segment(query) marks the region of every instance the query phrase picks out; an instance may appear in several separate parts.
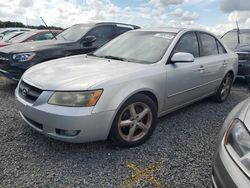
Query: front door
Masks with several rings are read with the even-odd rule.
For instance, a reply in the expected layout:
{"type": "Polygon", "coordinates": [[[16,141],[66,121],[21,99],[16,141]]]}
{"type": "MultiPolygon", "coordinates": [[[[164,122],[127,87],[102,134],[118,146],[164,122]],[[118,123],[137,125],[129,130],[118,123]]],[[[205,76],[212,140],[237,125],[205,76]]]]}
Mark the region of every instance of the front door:
{"type": "Polygon", "coordinates": [[[205,69],[202,61],[200,57],[200,52],[198,38],[196,32],[190,32],[183,35],[180,39],[173,51],[172,55],[178,52],[185,52],[193,54],[195,58],[195,61],[186,63],[185,62],[175,63],[170,63],[166,65],[167,79],[166,83],[167,85],[166,90],[167,88],[166,95],[167,93],[166,102],[166,110],[173,110],[180,107],[201,97],[205,94],[202,90],[203,87],[206,82],[205,78],[203,77],[205,69]]]}

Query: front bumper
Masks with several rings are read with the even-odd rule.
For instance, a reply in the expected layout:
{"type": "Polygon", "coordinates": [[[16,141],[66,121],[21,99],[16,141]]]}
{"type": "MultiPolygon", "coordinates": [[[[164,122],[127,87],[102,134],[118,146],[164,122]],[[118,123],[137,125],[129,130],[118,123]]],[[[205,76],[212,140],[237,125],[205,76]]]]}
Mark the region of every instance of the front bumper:
{"type": "Polygon", "coordinates": [[[237,187],[244,188],[249,188],[250,186],[250,181],[235,163],[229,155],[227,151],[223,145],[221,145],[217,154],[213,168],[212,179],[212,187],[217,188],[239,188],[237,187]]]}
{"type": "Polygon", "coordinates": [[[247,81],[249,81],[250,83],[250,61],[246,61],[240,60],[239,63],[238,73],[237,78],[240,79],[247,81]]]}
{"type": "Polygon", "coordinates": [[[22,76],[22,75],[24,72],[24,71],[16,69],[17,70],[6,70],[0,69],[0,75],[1,75],[7,78],[15,81],[19,81],[22,76]]]}
{"type": "Polygon", "coordinates": [[[27,124],[31,127],[37,131],[50,137],[55,139],[67,142],[80,143],[95,141],[104,140],[108,137],[115,111],[109,111],[98,113],[92,113],[94,107],[67,107],[51,105],[46,102],[53,92],[47,91],[43,91],[37,100],[32,104],[28,102],[21,98],[17,88],[15,92],[16,98],[17,107],[22,117],[27,124]],[[62,130],[76,130],[80,132],[75,136],[68,136],[62,135],[58,133],[57,129],[62,130]]]}

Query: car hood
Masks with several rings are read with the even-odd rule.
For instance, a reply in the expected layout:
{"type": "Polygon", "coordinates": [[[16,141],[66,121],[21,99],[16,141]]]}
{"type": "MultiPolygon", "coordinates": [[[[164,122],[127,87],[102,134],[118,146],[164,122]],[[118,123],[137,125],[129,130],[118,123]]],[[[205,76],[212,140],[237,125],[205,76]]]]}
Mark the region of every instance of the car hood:
{"type": "Polygon", "coordinates": [[[33,52],[43,50],[47,50],[56,48],[60,48],[61,46],[65,46],[72,42],[56,40],[46,40],[44,41],[26,42],[22,43],[18,43],[7,46],[1,49],[1,52],[8,53],[18,53],[29,52],[33,52]]]}
{"type": "Polygon", "coordinates": [[[128,75],[133,73],[137,73],[142,70],[151,68],[150,66],[143,64],[125,62],[114,60],[110,60],[102,58],[88,56],[86,55],[78,55],[59,59],[50,61],[34,66],[26,71],[22,78],[25,81],[31,84],[44,90],[71,91],[88,90],[92,86],[112,80],[114,80],[122,76],[128,75]]]}

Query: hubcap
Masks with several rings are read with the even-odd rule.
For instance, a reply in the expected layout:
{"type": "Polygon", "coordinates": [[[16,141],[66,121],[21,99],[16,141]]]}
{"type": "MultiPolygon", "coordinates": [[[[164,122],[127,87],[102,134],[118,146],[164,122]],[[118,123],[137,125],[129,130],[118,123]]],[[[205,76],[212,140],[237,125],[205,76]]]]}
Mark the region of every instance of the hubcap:
{"type": "Polygon", "coordinates": [[[148,132],[152,124],[152,112],[150,108],[146,104],[139,102],[131,104],[124,109],[119,118],[118,125],[119,133],[122,138],[128,142],[132,142],[137,141],[144,137],[148,132]]]}
{"type": "Polygon", "coordinates": [[[231,86],[231,78],[229,74],[223,81],[222,85],[221,96],[222,100],[226,99],[229,94],[231,86]]]}

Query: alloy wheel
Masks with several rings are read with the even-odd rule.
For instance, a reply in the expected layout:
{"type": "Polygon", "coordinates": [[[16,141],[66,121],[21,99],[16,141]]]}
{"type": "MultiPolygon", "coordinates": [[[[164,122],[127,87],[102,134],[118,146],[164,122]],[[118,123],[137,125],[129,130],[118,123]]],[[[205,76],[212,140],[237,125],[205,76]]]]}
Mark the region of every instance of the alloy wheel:
{"type": "Polygon", "coordinates": [[[120,136],[126,141],[129,142],[134,142],[139,140],[143,138],[148,132],[152,125],[152,116],[153,118],[152,112],[148,105],[144,103],[140,102],[136,102],[129,105],[124,109],[119,118],[118,124],[118,128],[120,136]]]}
{"type": "Polygon", "coordinates": [[[231,86],[231,76],[229,75],[228,74],[224,80],[223,80],[221,92],[221,99],[224,100],[226,99],[230,92],[231,86]]]}

